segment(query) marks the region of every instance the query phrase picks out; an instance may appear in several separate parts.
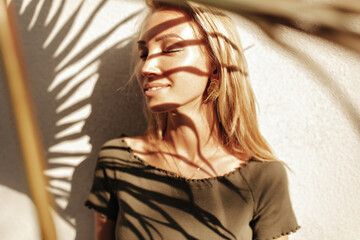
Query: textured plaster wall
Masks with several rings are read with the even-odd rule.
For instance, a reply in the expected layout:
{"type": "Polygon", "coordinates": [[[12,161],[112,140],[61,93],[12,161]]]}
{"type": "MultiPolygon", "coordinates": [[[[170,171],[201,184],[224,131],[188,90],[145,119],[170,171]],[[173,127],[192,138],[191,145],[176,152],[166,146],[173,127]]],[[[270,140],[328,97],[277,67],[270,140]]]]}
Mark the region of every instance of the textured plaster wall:
{"type": "MultiPolygon", "coordinates": [[[[141,98],[135,86],[122,90],[129,77],[129,61],[131,54],[132,37],[144,11],[142,1],[127,0],[111,1],[50,0],[38,1],[13,0],[9,2],[15,6],[27,64],[32,93],[36,104],[48,161],[48,169],[45,173],[49,178],[49,190],[54,196],[54,215],[59,239],[92,239],[93,225],[92,212],[82,206],[90,187],[96,153],[103,142],[124,133],[131,135],[139,133],[144,129],[144,121],[141,112],[141,98]]],[[[277,32],[291,49],[287,50],[272,42],[253,25],[234,16],[244,47],[248,47],[245,53],[249,63],[250,75],[260,108],[259,117],[261,129],[280,159],[286,162],[293,171],[288,173],[292,202],[299,222],[302,228],[290,238],[298,240],[317,239],[357,239],[360,234],[360,208],[358,202],[360,191],[358,173],[360,169],[360,56],[316,38],[312,38],[284,29],[277,32]]],[[[1,238],[9,240],[28,239],[40,239],[34,208],[30,200],[11,113],[2,63],[0,69],[1,150],[0,155],[0,204],[1,208],[0,225],[1,238]]]]}

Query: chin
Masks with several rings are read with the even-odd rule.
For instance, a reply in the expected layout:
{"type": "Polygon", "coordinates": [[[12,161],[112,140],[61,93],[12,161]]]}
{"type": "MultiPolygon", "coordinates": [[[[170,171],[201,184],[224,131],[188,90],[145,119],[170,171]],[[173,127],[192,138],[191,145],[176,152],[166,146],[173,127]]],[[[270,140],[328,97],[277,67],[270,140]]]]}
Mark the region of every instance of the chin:
{"type": "Polygon", "coordinates": [[[172,111],[176,109],[181,105],[177,104],[171,103],[168,103],[164,104],[160,104],[148,105],[148,108],[150,112],[157,113],[163,113],[172,111]]]}

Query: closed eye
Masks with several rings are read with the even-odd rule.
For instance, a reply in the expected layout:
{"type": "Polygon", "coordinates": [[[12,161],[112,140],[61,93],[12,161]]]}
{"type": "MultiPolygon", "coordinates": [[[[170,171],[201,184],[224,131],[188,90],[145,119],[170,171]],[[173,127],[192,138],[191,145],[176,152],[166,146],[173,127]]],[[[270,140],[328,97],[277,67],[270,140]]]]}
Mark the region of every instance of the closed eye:
{"type": "MultiPolygon", "coordinates": [[[[183,49],[169,49],[167,50],[163,50],[162,53],[165,54],[169,54],[183,51],[183,49]]],[[[146,52],[142,53],[140,53],[140,58],[142,59],[146,59],[148,57],[148,53],[146,52]]]]}
{"type": "Polygon", "coordinates": [[[182,49],[174,49],[172,50],[164,50],[163,53],[171,53],[180,52],[184,50],[182,49]]]}
{"type": "Polygon", "coordinates": [[[148,54],[144,54],[140,55],[140,58],[142,59],[147,58],[148,54]]]}
{"type": "Polygon", "coordinates": [[[139,55],[141,59],[147,58],[148,54],[148,51],[141,51],[140,50],[139,55]]]}

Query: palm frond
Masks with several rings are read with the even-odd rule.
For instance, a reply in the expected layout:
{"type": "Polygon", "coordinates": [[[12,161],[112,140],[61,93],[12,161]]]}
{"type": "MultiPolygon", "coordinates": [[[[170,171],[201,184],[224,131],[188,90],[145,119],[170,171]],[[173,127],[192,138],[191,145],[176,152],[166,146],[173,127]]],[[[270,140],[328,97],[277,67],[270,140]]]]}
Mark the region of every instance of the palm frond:
{"type": "MultiPolygon", "coordinates": [[[[311,35],[317,36],[335,43],[352,50],[360,54],[360,0],[345,0],[328,3],[312,1],[314,2],[290,0],[224,0],[220,1],[216,0],[192,0],[196,2],[224,9],[239,14],[255,23],[270,36],[274,39],[274,28],[281,26],[286,26],[311,35]]],[[[179,2],[174,0],[163,0],[169,2],[179,2]]]]}

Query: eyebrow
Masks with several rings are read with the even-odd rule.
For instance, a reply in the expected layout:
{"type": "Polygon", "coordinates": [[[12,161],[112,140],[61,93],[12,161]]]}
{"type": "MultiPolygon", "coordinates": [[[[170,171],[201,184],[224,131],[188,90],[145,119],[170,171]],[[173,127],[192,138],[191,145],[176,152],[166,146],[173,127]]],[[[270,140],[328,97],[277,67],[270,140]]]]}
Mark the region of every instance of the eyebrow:
{"type": "Polygon", "coordinates": [[[155,38],[155,41],[160,41],[167,38],[179,38],[183,40],[184,40],[182,37],[174,33],[168,33],[170,34],[165,34],[155,38]]]}
{"type": "MultiPolygon", "coordinates": [[[[155,38],[156,43],[157,42],[167,38],[178,38],[182,40],[185,40],[182,37],[177,34],[173,33],[168,33],[170,34],[165,34],[155,38]]],[[[138,43],[138,45],[146,45],[146,41],[144,40],[140,40],[136,43],[138,43]]]]}

